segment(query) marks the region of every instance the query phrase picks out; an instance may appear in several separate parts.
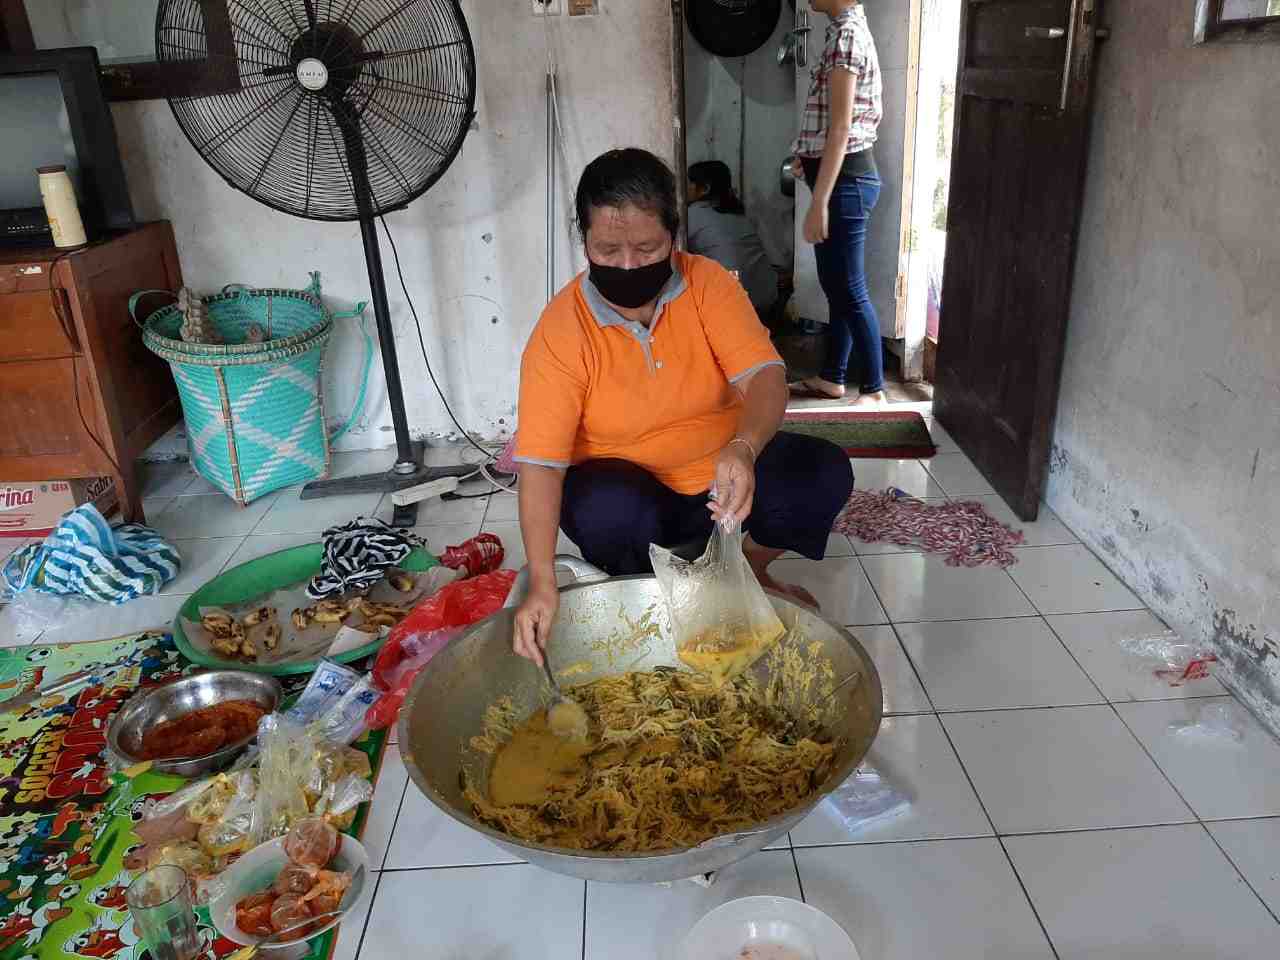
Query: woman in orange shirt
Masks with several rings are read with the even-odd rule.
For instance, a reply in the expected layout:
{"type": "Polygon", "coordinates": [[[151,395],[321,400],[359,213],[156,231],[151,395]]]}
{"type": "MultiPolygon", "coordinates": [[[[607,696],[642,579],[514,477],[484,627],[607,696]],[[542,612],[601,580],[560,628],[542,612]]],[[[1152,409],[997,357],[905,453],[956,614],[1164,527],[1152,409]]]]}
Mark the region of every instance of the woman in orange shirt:
{"type": "Polygon", "coordinates": [[[658,157],[641,149],[609,151],[588,165],[577,188],[576,211],[590,269],[567,285],[547,307],[529,340],[522,362],[517,446],[520,522],[530,574],[530,593],[516,614],[515,650],[539,662],[559,605],[553,561],[560,527],[589,561],[615,576],[650,572],[649,544],[674,547],[705,540],[719,517],[732,516],[748,533],[743,550],[762,585],[814,604],[803,588],[778,584],[768,573],[769,564],[787,550],[821,560],[833,521],[854,487],[850,463],[839,447],[821,440],[778,432],[788,397],[784,366],[741,285],[716,262],[674,250],[679,223],[675,176],[658,157]]]}

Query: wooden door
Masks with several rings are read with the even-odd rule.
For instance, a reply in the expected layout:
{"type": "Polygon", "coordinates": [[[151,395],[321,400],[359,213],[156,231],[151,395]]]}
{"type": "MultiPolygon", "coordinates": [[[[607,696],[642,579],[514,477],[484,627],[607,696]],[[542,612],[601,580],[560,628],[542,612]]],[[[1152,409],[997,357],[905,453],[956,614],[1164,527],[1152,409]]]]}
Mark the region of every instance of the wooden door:
{"type": "Polygon", "coordinates": [[[1099,13],[1103,0],[963,0],[947,243],[934,414],[1021,518],[1035,519],[1042,494],[1057,403],[1085,169],[1099,13]]]}

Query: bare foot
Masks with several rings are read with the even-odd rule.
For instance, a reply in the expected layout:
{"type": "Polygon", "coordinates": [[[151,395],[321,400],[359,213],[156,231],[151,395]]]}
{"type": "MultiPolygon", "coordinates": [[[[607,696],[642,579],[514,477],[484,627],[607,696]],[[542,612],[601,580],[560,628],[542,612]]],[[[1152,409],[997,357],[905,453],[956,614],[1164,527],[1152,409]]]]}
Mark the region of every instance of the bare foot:
{"type": "Polygon", "coordinates": [[[789,388],[792,394],[797,396],[824,399],[842,399],[845,395],[845,385],[830,382],[818,377],[812,377],[789,384],[789,388]]]}
{"type": "Polygon", "coordinates": [[[766,573],[758,576],[759,581],[764,589],[774,591],[790,597],[798,602],[815,610],[821,610],[820,605],[814,596],[809,591],[797,585],[781,583],[766,573]]]}
{"type": "Polygon", "coordinates": [[[849,405],[854,409],[867,411],[880,410],[885,404],[887,399],[884,391],[870,394],[862,394],[849,405]]]}

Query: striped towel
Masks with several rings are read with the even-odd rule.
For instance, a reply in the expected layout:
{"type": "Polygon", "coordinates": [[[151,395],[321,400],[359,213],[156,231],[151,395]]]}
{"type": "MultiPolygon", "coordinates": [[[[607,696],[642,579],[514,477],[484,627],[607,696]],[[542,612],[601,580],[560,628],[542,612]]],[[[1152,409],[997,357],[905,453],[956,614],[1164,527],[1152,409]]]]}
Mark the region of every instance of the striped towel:
{"type": "Polygon", "coordinates": [[[42,543],[25,546],[10,557],[3,567],[3,580],[15,594],[29,587],[51,595],[79,595],[102,603],[121,604],[140,596],[157,594],[162,586],[175,578],[181,566],[181,558],[176,548],[151,529],[141,525],[127,524],[112,528],[94,505],[84,504],[65,514],[57,526],[42,543]]]}
{"type": "Polygon", "coordinates": [[[349,523],[326,529],[323,534],[323,551],[321,572],[310,581],[306,590],[308,597],[316,600],[354,590],[367,590],[382,579],[388,570],[405,560],[415,547],[426,544],[422,538],[406,530],[397,529],[376,518],[359,517],[349,523]]]}

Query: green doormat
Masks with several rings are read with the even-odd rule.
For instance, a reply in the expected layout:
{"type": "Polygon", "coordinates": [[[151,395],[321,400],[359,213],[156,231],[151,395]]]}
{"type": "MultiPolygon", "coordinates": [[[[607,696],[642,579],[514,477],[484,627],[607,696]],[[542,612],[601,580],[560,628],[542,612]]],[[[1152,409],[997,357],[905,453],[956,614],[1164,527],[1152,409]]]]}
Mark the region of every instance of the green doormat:
{"type": "Polygon", "coordinates": [[[815,413],[807,410],[787,413],[782,428],[788,432],[826,439],[840,446],[850,457],[896,459],[929,458],[937,452],[922,416],[915,412],[847,412],[815,413]]]}

